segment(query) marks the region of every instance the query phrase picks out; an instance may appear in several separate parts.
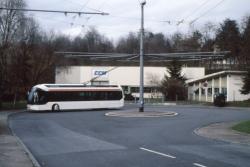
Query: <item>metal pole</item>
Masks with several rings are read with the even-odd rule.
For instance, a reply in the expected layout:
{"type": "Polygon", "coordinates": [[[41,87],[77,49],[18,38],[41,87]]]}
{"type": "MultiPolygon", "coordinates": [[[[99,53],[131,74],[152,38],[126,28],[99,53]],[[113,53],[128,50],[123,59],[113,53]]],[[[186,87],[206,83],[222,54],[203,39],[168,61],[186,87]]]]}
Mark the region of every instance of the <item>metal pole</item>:
{"type": "Polygon", "coordinates": [[[144,18],[144,6],[146,3],[146,1],[145,1],[141,3],[141,25],[140,42],[140,101],[139,112],[144,112],[144,72],[143,65],[144,67],[143,63],[144,47],[144,18]]]}

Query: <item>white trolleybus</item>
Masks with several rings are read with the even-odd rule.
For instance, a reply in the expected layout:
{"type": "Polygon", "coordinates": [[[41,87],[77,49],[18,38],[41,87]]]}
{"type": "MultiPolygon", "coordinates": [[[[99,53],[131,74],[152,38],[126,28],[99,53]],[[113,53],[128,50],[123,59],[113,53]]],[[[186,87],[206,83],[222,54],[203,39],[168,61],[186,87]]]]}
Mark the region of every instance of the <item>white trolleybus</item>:
{"type": "Polygon", "coordinates": [[[113,109],[120,108],[124,106],[124,97],[122,89],[120,86],[113,85],[105,86],[89,86],[81,84],[41,84],[33,87],[30,91],[28,95],[27,102],[27,109],[36,111],[49,110],[55,111],[66,110],[89,109],[113,109]]]}

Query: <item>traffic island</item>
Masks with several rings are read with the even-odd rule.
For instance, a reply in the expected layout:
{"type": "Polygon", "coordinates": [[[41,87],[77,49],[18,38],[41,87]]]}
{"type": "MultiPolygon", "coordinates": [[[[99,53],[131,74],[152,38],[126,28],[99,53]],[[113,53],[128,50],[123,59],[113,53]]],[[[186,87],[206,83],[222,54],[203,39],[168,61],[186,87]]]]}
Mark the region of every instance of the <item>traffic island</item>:
{"type": "Polygon", "coordinates": [[[163,112],[157,111],[146,111],[142,112],[134,111],[114,111],[116,112],[111,112],[105,113],[105,116],[122,117],[137,118],[141,118],[146,117],[144,118],[153,117],[170,117],[178,115],[178,113],[170,111],[163,112]]]}
{"type": "Polygon", "coordinates": [[[246,121],[243,121],[233,126],[232,129],[240,132],[250,134],[250,120],[246,121]]]}
{"type": "Polygon", "coordinates": [[[240,122],[226,122],[224,123],[217,123],[209,125],[205,127],[199,128],[194,131],[197,135],[205,137],[212,139],[215,139],[224,141],[232,143],[243,144],[245,144],[250,145],[250,134],[242,133],[234,130],[231,128],[239,123],[240,122]]]}

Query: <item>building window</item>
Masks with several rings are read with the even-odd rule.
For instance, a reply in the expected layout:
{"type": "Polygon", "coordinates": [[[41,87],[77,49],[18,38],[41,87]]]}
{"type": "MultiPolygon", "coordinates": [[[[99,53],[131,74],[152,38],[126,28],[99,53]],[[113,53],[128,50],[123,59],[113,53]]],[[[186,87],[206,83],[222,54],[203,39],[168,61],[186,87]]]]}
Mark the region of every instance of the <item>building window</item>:
{"type": "Polygon", "coordinates": [[[222,88],[222,94],[227,95],[227,88],[222,88]]]}
{"type": "Polygon", "coordinates": [[[128,92],[128,86],[122,86],[122,88],[125,94],[129,94],[131,92],[128,92]]]}
{"type": "Polygon", "coordinates": [[[203,88],[201,88],[201,94],[204,95],[205,95],[205,89],[203,88]]]}
{"type": "Polygon", "coordinates": [[[199,88],[198,88],[194,91],[195,95],[199,95],[199,88]]]}
{"type": "Polygon", "coordinates": [[[214,94],[219,94],[219,88],[214,88],[214,94]]]}
{"type": "Polygon", "coordinates": [[[139,87],[131,87],[131,93],[139,93],[139,87]]]}
{"type": "Polygon", "coordinates": [[[208,92],[208,96],[211,96],[212,94],[212,88],[208,88],[207,90],[208,92]]]}

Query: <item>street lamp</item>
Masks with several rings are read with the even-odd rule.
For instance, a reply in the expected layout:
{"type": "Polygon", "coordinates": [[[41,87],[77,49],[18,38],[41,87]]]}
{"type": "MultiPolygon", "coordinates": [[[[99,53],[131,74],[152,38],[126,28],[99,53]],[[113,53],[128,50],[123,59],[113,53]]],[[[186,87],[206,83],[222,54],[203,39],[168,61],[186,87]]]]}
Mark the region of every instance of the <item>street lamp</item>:
{"type": "Polygon", "coordinates": [[[144,2],[141,2],[141,24],[140,41],[140,95],[139,102],[140,104],[139,108],[139,112],[144,112],[144,71],[143,67],[144,65],[143,60],[144,62],[143,58],[144,52],[144,40],[143,42],[144,38],[144,6],[146,3],[146,1],[142,1],[144,2]]]}

